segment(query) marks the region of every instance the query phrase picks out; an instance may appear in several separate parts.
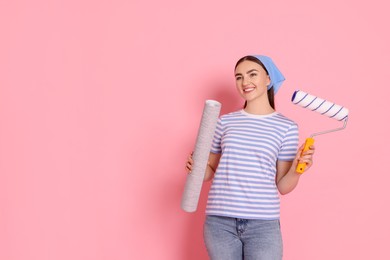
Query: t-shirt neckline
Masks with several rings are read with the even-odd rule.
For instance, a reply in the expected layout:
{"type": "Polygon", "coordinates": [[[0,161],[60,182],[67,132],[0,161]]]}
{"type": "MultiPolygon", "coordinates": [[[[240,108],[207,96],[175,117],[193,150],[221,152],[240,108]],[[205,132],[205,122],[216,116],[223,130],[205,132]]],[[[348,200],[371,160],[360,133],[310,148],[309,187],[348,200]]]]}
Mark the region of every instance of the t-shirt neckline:
{"type": "Polygon", "coordinates": [[[252,114],[247,112],[243,109],[240,110],[240,111],[243,115],[254,118],[262,118],[271,117],[278,114],[278,113],[279,112],[275,111],[269,114],[262,115],[252,114]]]}

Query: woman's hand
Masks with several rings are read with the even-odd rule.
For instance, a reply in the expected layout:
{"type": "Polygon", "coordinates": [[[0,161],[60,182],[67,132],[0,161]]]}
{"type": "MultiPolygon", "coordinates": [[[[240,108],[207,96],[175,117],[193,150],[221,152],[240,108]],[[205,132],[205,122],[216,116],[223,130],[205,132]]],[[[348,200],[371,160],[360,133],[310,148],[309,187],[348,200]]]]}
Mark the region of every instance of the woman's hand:
{"type": "Polygon", "coordinates": [[[185,168],[188,174],[190,174],[192,170],[194,162],[193,161],[193,157],[192,159],[193,152],[188,156],[185,168]]]}
{"type": "Polygon", "coordinates": [[[306,172],[312,166],[313,162],[313,156],[315,152],[315,146],[313,145],[311,145],[307,151],[303,152],[302,152],[304,148],[304,143],[299,149],[297,153],[297,155],[293,165],[294,169],[297,167],[298,163],[305,163],[306,165],[304,172],[306,172]]]}
{"type": "MultiPolygon", "coordinates": [[[[218,154],[210,153],[209,158],[205,172],[204,179],[204,181],[208,181],[212,179],[214,177],[215,171],[215,170],[217,167],[218,166],[221,155],[222,154],[218,154]]],[[[190,174],[193,169],[194,163],[193,156],[193,152],[188,156],[187,161],[185,167],[185,169],[189,175],[190,174]]]]}
{"type": "Polygon", "coordinates": [[[304,144],[299,149],[294,160],[292,161],[277,161],[277,169],[276,182],[279,192],[283,195],[287,194],[293,190],[294,190],[298,183],[301,174],[296,171],[298,163],[306,163],[305,172],[312,166],[313,162],[313,156],[315,151],[315,147],[313,145],[308,148],[310,149],[302,153],[304,148],[304,144]]]}

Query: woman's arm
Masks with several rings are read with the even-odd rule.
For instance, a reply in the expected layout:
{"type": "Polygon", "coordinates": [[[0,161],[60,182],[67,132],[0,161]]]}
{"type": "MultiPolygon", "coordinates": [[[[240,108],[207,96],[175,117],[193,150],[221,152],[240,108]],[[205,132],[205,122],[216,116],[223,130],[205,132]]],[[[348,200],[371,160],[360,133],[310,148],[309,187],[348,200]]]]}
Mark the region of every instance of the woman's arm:
{"type": "MultiPolygon", "coordinates": [[[[204,179],[204,181],[208,181],[212,179],[214,177],[215,171],[218,166],[221,155],[222,154],[215,154],[210,152],[209,157],[208,164],[206,168],[204,179]]],[[[187,170],[189,174],[192,170],[193,165],[194,161],[193,163],[192,153],[188,158],[186,166],[186,170],[187,170]]]]}
{"type": "Polygon", "coordinates": [[[296,168],[299,163],[306,163],[305,173],[312,166],[313,156],[315,149],[314,145],[310,147],[309,150],[301,154],[304,146],[303,144],[298,151],[294,161],[277,161],[277,168],[276,181],[277,187],[280,193],[280,194],[284,195],[292,191],[297,185],[301,174],[296,172],[296,168]]]}

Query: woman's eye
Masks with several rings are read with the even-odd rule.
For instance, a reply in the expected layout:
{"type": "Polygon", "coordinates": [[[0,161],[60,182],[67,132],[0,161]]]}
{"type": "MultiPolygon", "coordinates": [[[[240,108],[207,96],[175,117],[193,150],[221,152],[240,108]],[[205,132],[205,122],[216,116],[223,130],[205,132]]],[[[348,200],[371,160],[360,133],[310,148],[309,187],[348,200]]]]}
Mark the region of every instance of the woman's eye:
{"type": "Polygon", "coordinates": [[[252,73],[251,72],[250,77],[254,77],[258,75],[256,73],[252,73]]]}
{"type": "Polygon", "coordinates": [[[236,81],[241,80],[242,77],[238,76],[240,77],[236,77],[236,81]]]}

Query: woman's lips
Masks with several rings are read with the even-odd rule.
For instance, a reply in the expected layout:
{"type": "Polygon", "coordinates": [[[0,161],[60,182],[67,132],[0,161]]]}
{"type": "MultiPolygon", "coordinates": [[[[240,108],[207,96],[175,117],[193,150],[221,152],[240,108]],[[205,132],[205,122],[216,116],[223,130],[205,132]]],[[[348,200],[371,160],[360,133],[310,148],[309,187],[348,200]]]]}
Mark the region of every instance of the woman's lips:
{"type": "Polygon", "coordinates": [[[254,90],[256,88],[254,87],[248,87],[243,89],[244,93],[248,93],[254,90]]]}

